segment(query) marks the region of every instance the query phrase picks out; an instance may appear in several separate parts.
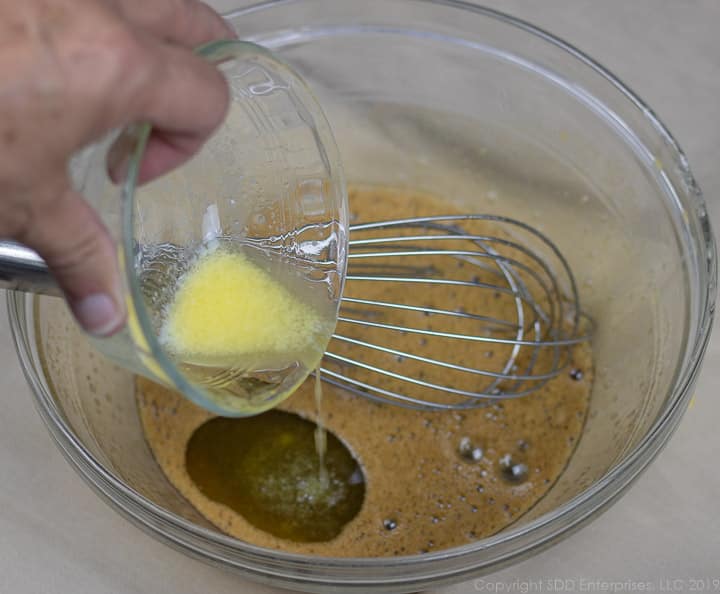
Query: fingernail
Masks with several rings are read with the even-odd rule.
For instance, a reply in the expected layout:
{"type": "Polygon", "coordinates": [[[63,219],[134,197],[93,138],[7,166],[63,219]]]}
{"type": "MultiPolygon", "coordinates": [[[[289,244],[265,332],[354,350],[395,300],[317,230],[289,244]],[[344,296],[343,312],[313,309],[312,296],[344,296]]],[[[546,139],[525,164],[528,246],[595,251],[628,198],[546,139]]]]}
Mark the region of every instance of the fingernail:
{"type": "Polygon", "coordinates": [[[80,300],[74,305],[73,310],[79,322],[85,331],[94,336],[99,337],[106,337],[114,333],[121,328],[124,322],[124,316],[121,310],[113,299],[108,294],[92,294],[80,300]]]}

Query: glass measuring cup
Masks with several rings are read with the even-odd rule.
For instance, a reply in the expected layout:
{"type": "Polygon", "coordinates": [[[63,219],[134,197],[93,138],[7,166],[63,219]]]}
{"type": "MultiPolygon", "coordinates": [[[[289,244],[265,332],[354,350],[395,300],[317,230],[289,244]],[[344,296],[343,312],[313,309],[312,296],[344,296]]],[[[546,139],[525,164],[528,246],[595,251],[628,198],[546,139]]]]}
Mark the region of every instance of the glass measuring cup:
{"type": "MultiPolygon", "coordinates": [[[[267,410],[288,396],[318,364],[334,329],[344,276],[347,247],[347,197],[336,144],[323,113],[305,83],[288,67],[260,46],[235,40],[215,42],[198,49],[198,53],[217,65],[228,81],[232,101],[225,122],[197,155],[179,169],[141,188],[137,184],[138,172],[151,127],[144,124],[118,134],[88,149],[74,159],[71,168],[75,184],[100,214],[117,244],[129,318],[126,327],[111,338],[93,339],[94,346],[120,365],[178,390],[201,407],[225,416],[246,416],[267,410]],[[160,338],[170,304],[182,278],[208,246],[239,253],[314,312],[319,323],[314,325],[310,345],[301,351],[247,353],[215,363],[194,361],[171,351],[160,338]],[[110,147],[127,146],[127,178],[120,185],[121,199],[105,168],[107,152],[110,147]]],[[[41,259],[21,246],[13,245],[14,273],[5,275],[8,250],[0,250],[0,283],[45,293],[54,291],[41,259]],[[24,263],[33,276],[29,282],[19,276],[24,263]]]]}

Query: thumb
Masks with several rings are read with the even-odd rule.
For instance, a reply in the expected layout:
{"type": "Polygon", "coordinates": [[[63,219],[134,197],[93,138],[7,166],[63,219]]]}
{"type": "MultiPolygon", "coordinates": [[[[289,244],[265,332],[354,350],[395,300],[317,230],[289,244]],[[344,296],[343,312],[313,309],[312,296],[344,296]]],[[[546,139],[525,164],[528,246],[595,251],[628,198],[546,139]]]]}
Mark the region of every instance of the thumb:
{"type": "Polygon", "coordinates": [[[65,295],[72,312],[83,329],[92,335],[100,337],[109,336],[123,327],[126,315],[120,288],[120,280],[115,248],[107,230],[95,212],[83,198],[73,190],[66,188],[58,197],[44,202],[42,212],[38,212],[21,241],[36,250],[45,261],[65,295]]]}

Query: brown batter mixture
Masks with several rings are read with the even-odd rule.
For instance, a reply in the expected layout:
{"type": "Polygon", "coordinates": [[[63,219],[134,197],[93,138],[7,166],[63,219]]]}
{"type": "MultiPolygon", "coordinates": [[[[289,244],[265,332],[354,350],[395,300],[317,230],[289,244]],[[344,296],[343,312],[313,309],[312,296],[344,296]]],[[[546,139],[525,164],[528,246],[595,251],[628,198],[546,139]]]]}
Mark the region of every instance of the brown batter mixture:
{"type": "MultiPolygon", "coordinates": [[[[352,450],[364,470],[366,485],[363,507],[336,538],[326,542],[297,542],[281,539],[256,528],[237,513],[203,495],[191,479],[185,467],[185,448],[194,431],[212,416],[179,395],[146,380],[138,380],[138,403],[147,441],[166,476],[199,511],[225,533],[254,544],[300,553],[330,556],[385,556],[411,554],[458,546],[495,533],[512,523],[542,498],[566,466],[582,431],[592,384],[592,356],[589,344],[575,347],[570,369],[528,397],[494,403],[485,408],[459,412],[420,412],[375,403],[329,386],[324,387],[323,413],[326,426],[352,450]],[[514,477],[511,468],[528,470],[514,477]]],[[[411,191],[358,187],[349,192],[353,219],[370,220],[458,212],[457,208],[430,196],[411,191]]],[[[281,408],[312,420],[316,417],[312,380],[308,380],[281,408]]],[[[454,360],[472,360],[479,346],[468,343],[450,357],[454,360]]],[[[506,306],[491,299],[481,304],[488,315],[502,315],[496,310],[506,306]]],[[[503,358],[502,347],[481,347],[487,360],[503,358]]],[[[383,298],[392,297],[402,302],[401,288],[384,289],[383,298]]],[[[402,372],[412,375],[417,363],[405,360],[402,372]]]]}

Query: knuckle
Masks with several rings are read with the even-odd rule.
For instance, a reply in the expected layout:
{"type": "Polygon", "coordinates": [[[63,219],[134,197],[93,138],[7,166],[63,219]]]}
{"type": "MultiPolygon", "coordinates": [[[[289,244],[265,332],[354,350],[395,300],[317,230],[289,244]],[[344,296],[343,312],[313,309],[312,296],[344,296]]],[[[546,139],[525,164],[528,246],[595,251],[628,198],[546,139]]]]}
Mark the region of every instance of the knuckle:
{"type": "Polygon", "coordinates": [[[53,199],[57,194],[56,174],[51,167],[47,167],[43,180],[33,179],[32,174],[29,170],[24,168],[21,182],[17,178],[10,180],[4,179],[0,175],[0,190],[3,196],[3,206],[0,215],[0,237],[7,237],[25,243],[32,243],[38,223],[51,208],[53,199]]]}
{"type": "Polygon", "coordinates": [[[176,41],[187,44],[189,39],[196,43],[194,31],[198,24],[194,9],[194,3],[189,0],[168,0],[168,15],[166,23],[168,24],[168,30],[172,32],[171,35],[176,41]]]}
{"type": "Polygon", "coordinates": [[[20,239],[26,234],[32,223],[33,217],[32,210],[26,200],[18,199],[14,199],[3,205],[3,211],[0,220],[0,237],[4,237],[16,239],[20,239]]]}
{"type": "Polygon", "coordinates": [[[152,80],[157,77],[156,66],[157,60],[138,33],[132,30],[129,26],[117,25],[104,35],[100,59],[97,68],[97,79],[99,83],[97,90],[100,99],[97,103],[102,106],[105,116],[115,122],[124,123],[127,115],[133,112],[133,107],[137,104],[139,96],[152,80]]]}
{"type": "Polygon", "coordinates": [[[100,238],[94,229],[88,228],[69,237],[67,243],[63,248],[49,255],[48,264],[51,265],[55,273],[66,275],[75,272],[80,268],[84,268],[88,262],[93,261],[97,256],[101,247],[100,238]]]}
{"type": "Polygon", "coordinates": [[[150,28],[153,31],[172,30],[174,25],[185,16],[186,9],[188,4],[187,0],[162,0],[154,3],[152,11],[146,11],[142,17],[145,26],[150,28]]]}
{"type": "Polygon", "coordinates": [[[104,41],[105,54],[104,59],[109,77],[114,83],[125,81],[132,78],[135,74],[143,71],[143,65],[146,61],[144,46],[133,31],[127,26],[118,25],[106,34],[104,41]]]}

